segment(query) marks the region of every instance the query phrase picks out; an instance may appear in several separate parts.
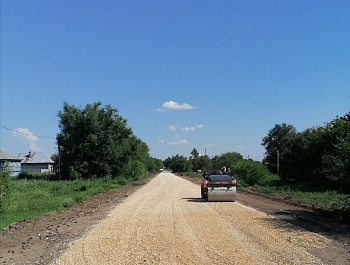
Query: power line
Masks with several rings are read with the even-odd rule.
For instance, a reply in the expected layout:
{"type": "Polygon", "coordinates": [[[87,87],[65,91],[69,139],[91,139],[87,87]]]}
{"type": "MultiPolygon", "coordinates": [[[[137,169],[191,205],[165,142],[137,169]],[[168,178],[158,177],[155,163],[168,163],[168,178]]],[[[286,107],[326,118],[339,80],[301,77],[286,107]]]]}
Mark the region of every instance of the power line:
{"type": "Polygon", "coordinates": [[[54,137],[44,136],[40,136],[28,133],[23,132],[16,130],[5,127],[0,125],[1,128],[11,131],[25,135],[35,136],[36,137],[40,138],[53,139],[57,139],[54,137]]]}

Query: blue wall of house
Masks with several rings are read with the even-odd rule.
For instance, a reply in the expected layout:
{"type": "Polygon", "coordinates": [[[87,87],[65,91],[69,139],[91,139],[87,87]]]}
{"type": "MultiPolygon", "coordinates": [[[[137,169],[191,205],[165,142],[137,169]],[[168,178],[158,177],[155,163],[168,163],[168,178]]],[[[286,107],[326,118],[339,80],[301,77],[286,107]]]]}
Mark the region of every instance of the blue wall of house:
{"type": "Polygon", "coordinates": [[[21,163],[18,161],[0,161],[0,169],[2,169],[5,165],[6,163],[7,165],[10,169],[10,175],[13,176],[18,176],[21,170],[21,163]]]}

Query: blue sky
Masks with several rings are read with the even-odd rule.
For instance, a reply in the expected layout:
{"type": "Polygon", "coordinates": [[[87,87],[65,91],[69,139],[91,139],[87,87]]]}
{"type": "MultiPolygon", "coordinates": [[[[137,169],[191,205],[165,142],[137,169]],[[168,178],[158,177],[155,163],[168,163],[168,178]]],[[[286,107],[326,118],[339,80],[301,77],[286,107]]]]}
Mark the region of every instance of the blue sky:
{"type": "Polygon", "coordinates": [[[0,148],[8,152],[21,153],[32,151],[44,151],[51,154],[56,152],[55,136],[59,131],[57,114],[63,107],[64,102],[83,108],[87,104],[100,101],[103,105],[111,104],[127,120],[135,135],[148,144],[151,156],[162,159],[178,154],[188,157],[195,147],[202,155],[205,151],[210,156],[233,151],[260,161],[265,153],[260,141],[275,124],[292,124],[299,132],[310,127],[319,126],[350,111],[350,1],[295,0],[187,1],[122,1],[62,0],[58,1],[36,0],[1,0],[1,137],[0,148]],[[16,133],[10,130],[17,130],[24,133],[16,133]]]}

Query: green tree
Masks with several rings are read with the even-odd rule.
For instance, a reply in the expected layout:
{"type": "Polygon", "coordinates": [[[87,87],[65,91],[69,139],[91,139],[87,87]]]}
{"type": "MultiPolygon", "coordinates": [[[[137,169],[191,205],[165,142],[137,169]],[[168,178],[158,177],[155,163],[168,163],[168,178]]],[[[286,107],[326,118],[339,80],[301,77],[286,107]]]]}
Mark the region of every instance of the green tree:
{"type": "MultiPolygon", "coordinates": [[[[285,140],[292,134],[296,134],[296,129],[291,125],[287,125],[286,123],[282,123],[282,125],[276,124],[268,133],[268,135],[263,138],[261,145],[263,145],[265,149],[265,156],[263,160],[263,164],[266,165],[269,170],[273,173],[277,173],[278,169],[277,164],[277,155],[278,151],[281,154],[284,147],[285,140]]],[[[281,160],[280,165],[281,167],[281,160]]]]}
{"type": "Polygon", "coordinates": [[[127,164],[124,166],[123,171],[123,175],[127,178],[133,178],[131,179],[136,180],[138,179],[146,174],[147,174],[147,170],[144,164],[141,162],[137,160],[129,160],[127,164]]]}
{"type": "Polygon", "coordinates": [[[199,154],[196,148],[194,148],[191,152],[191,158],[194,159],[198,159],[199,158],[199,154]]]}
{"type": "Polygon", "coordinates": [[[331,188],[331,184],[334,189],[349,190],[348,186],[349,180],[348,159],[348,146],[350,135],[350,115],[349,113],[342,117],[337,117],[332,121],[327,123],[322,127],[310,128],[298,133],[290,126],[277,126],[272,130],[270,130],[269,135],[263,139],[263,144],[266,149],[265,163],[270,169],[273,164],[274,156],[276,155],[275,150],[280,150],[280,174],[281,179],[290,183],[298,184],[302,184],[309,187],[324,187],[331,188]]]}
{"type": "Polygon", "coordinates": [[[148,162],[147,161],[146,165],[148,172],[153,173],[159,172],[160,170],[164,168],[164,165],[162,160],[160,159],[149,157],[148,162]]]}
{"type": "Polygon", "coordinates": [[[280,156],[280,174],[281,179],[289,182],[311,184],[312,182],[317,183],[320,177],[320,171],[315,169],[321,168],[322,162],[322,157],[324,153],[323,146],[323,132],[322,128],[311,128],[302,132],[289,134],[284,138],[284,142],[280,156]]]}
{"type": "Polygon", "coordinates": [[[190,161],[192,170],[195,171],[201,170],[202,171],[207,170],[208,166],[209,158],[208,156],[200,156],[200,155],[196,148],[194,148],[191,152],[190,161]]]}
{"type": "Polygon", "coordinates": [[[164,162],[164,165],[175,173],[180,172],[186,172],[191,171],[191,162],[185,157],[181,155],[181,156],[177,154],[177,155],[170,157],[172,158],[168,157],[164,162]]]}
{"type": "Polygon", "coordinates": [[[144,164],[149,155],[147,145],[133,135],[131,128],[127,127],[127,121],[119,115],[117,109],[113,108],[109,105],[102,107],[100,102],[86,105],[84,109],[78,108],[65,102],[63,108],[58,114],[60,119],[59,124],[60,132],[57,136],[57,142],[60,148],[61,160],[61,170],[64,178],[73,178],[80,177],[85,178],[111,176],[116,176],[121,175],[125,165],[132,161],[139,161],[144,164]]]}
{"type": "Polygon", "coordinates": [[[203,173],[203,171],[207,171],[210,167],[210,158],[206,155],[202,156],[201,155],[198,159],[197,164],[198,169],[200,169],[203,173]]]}
{"type": "Polygon", "coordinates": [[[236,163],[243,160],[243,156],[239,153],[235,152],[229,152],[222,154],[214,158],[215,162],[214,164],[214,168],[219,168],[221,165],[221,163],[224,163],[227,169],[228,171],[228,169],[232,170],[235,167],[236,163]]]}
{"type": "Polygon", "coordinates": [[[58,166],[59,158],[59,157],[57,153],[55,153],[50,156],[52,157],[50,157],[52,161],[54,161],[58,166]]]}
{"type": "Polygon", "coordinates": [[[332,136],[328,137],[332,139],[333,149],[327,152],[323,157],[323,161],[325,165],[324,170],[323,170],[330,182],[344,192],[350,193],[350,112],[343,117],[334,119],[332,122],[327,124],[326,128],[332,136]]]}

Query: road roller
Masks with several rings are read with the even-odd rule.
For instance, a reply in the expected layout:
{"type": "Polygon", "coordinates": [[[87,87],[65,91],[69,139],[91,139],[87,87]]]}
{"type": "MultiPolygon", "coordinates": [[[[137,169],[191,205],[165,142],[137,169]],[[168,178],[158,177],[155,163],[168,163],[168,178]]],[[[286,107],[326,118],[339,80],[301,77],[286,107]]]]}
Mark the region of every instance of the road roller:
{"type": "Polygon", "coordinates": [[[218,202],[225,201],[236,201],[236,182],[235,178],[228,175],[215,173],[211,174],[204,173],[202,178],[201,191],[201,195],[202,199],[206,199],[208,201],[214,201],[218,202]]]}

